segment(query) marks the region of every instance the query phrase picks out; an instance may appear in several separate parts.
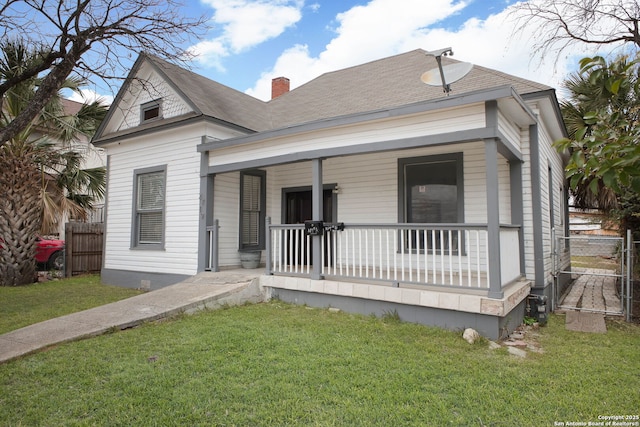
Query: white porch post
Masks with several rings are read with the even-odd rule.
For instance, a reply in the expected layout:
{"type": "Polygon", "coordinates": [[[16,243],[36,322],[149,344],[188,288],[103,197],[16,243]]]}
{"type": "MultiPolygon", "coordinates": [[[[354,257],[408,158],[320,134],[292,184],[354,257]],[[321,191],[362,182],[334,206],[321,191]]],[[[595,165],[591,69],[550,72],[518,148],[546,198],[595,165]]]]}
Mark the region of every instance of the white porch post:
{"type": "MultiPolygon", "coordinates": [[[[323,221],[323,183],[322,158],[312,160],[312,221],[323,221]]],[[[311,278],[315,280],[322,279],[322,235],[312,236],[312,267],[311,278]]]]}
{"type": "Polygon", "coordinates": [[[488,252],[489,291],[488,296],[491,298],[502,298],[504,295],[502,289],[500,257],[500,226],[499,203],[498,166],[497,162],[498,154],[497,140],[494,138],[485,139],[486,188],[487,196],[487,202],[488,252]]]}

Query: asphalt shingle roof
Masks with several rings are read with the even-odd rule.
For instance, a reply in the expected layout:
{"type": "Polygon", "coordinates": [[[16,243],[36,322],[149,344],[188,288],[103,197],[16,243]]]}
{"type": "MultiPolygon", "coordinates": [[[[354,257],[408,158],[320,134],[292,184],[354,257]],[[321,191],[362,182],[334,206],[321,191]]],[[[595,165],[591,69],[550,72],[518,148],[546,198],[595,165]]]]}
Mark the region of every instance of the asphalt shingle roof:
{"type": "MultiPolygon", "coordinates": [[[[427,56],[424,50],[418,49],[409,52],[324,74],[271,101],[265,102],[197,74],[155,57],[149,57],[183,93],[202,114],[256,131],[266,131],[309,122],[347,115],[397,107],[404,105],[441,98],[445,96],[441,87],[426,85],[419,79],[424,72],[438,67],[435,58],[427,56]]],[[[548,86],[491,69],[475,65],[468,75],[451,85],[452,95],[504,86],[512,86],[520,95],[552,89],[548,86]]],[[[442,57],[443,66],[457,61],[449,57],[442,57]]]]}
{"type": "Polygon", "coordinates": [[[203,114],[227,122],[250,129],[257,130],[267,129],[270,127],[269,112],[264,102],[234,89],[156,57],[148,57],[195,106],[203,114]]]}

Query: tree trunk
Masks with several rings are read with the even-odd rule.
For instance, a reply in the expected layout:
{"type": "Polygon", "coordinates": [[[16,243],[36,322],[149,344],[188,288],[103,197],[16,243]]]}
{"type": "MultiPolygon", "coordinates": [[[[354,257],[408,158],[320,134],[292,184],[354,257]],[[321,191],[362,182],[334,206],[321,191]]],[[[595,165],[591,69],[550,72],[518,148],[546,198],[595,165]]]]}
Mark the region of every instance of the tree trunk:
{"type": "Polygon", "coordinates": [[[0,205],[0,236],[4,241],[0,243],[0,286],[15,286],[33,283],[36,278],[36,265],[35,256],[37,237],[40,227],[41,217],[40,186],[40,175],[35,158],[37,154],[32,150],[28,150],[17,153],[11,150],[10,143],[0,148],[0,205]]]}

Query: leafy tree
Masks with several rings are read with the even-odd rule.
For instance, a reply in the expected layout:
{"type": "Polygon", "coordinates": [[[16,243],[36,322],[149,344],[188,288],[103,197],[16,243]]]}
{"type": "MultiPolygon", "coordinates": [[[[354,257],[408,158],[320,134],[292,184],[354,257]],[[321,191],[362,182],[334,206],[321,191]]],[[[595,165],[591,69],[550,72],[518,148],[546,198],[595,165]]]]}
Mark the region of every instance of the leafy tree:
{"type": "Polygon", "coordinates": [[[9,77],[0,77],[0,99],[4,98],[8,91],[36,77],[43,78],[33,95],[17,117],[0,127],[0,147],[17,136],[33,122],[70,77],[79,76],[82,80],[103,79],[108,82],[115,78],[122,79],[123,72],[120,63],[133,53],[144,51],[172,60],[180,61],[187,58],[184,45],[205,30],[205,17],[187,18],[180,15],[181,4],[175,0],[80,0],[76,2],[31,0],[6,0],[0,7],[0,40],[12,39],[19,35],[23,38],[23,45],[35,47],[39,53],[39,60],[31,63],[9,77]]]}
{"type": "Polygon", "coordinates": [[[571,156],[566,172],[578,206],[584,208],[598,208],[618,216],[623,222],[623,226],[636,229],[640,210],[637,195],[640,191],[640,57],[630,60],[624,55],[608,63],[603,57],[584,58],[580,63],[580,71],[566,79],[566,86],[570,92],[570,97],[560,105],[570,137],[556,142],[558,150],[570,150],[571,156]]]}
{"type": "MultiPolygon", "coordinates": [[[[104,191],[104,171],[88,173],[101,180],[86,180],[87,173],[79,171],[79,154],[51,142],[70,143],[80,134],[90,134],[95,130],[106,113],[106,109],[96,104],[84,105],[76,115],[70,115],[65,112],[60,94],[56,93],[33,121],[0,148],[0,236],[2,240],[0,254],[0,284],[12,286],[31,283],[35,275],[35,263],[36,237],[42,226],[44,212],[52,218],[64,211],[79,212],[83,207],[90,206],[90,198],[82,201],[84,205],[78,202],[80,193],[93,185],[97,195],[104,191]],[[58,195],[58,204],[51,204],[51,195],[58,195]]],[[[21,42],[5,41],[0,44],[0,75],[2,79],[9,79],[41,60],[41,52],[28,50],[21,42]]],[[[14,86],[4,94],[0,116],[0,127],[10,123],[27,107],[43,80],[33,77],[14,86]]],[[[82,82],[77,79],[64,81],[62,87],[78,90],[82,82]]]]}

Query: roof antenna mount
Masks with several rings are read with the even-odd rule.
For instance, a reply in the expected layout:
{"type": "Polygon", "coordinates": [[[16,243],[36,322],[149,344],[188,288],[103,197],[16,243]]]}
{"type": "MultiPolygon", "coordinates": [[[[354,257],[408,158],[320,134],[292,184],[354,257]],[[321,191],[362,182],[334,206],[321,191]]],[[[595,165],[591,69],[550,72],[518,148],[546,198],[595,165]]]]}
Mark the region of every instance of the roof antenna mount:
{"type": "Polygon", "coordinates": [[[438,65],[438,69],[432,69],[422,74],[421,79],[424,83],[433,86],[442,86],[444,91],[448,96],[451,90],[450,84],[461,79],[472,70],[473,64],[465,62],[460,62],[443,66],[442,65],[442,56],[453,56],[452,48],[448,47],[446,48],[426,52],[426,55],[435,57],[438,65]]]}

